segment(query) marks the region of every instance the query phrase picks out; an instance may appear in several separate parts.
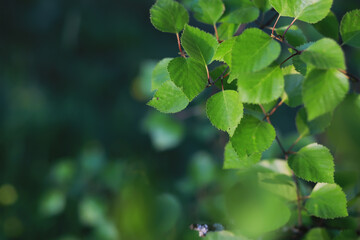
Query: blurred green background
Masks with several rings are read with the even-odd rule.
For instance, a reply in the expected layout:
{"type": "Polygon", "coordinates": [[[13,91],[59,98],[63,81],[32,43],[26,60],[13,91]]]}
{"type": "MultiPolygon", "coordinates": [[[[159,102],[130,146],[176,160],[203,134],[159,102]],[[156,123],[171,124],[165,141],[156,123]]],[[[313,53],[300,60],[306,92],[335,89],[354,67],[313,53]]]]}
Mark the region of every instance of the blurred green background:
{"type": "MultiPolygon", "coordinates": [[[[221,170],[226,136],[211,126],[204,113],[204,99],[212,93],[209,89],[186,110],[176,115],[162,115],[144,104],[151,97],[149,77],[156,61],[166,57],[176,57],[178,51],[175,35],[157,32],[149,20],[149,10],[154,1],[148,0],[29,0],[2,0],[0,4],[0,239],[127,239],[195,239],[198,233],[188,230],[189,224],[195,222],[226,222],[223,194],[237,179],[235,172],[221,170]]],[[[332,148],[335,154],[339,183],[348,187],[350,197],[359,193],[360,125],[360,105],[345,104],[339,111],[337,122],[327,133],[317,137],[319,141],[332,148]]],[[[286,145],[290,145],[297,136],[294,124],[295,112],[283,107],[276,114],[273,121],[286,145]]],[[[349,71],[360,76],[360,50],[344,47],[349,71]]],[[[335,0],[333,8],[339,20],[345,12],[360,7],[360,2],[335,0]]],[[[280,150],[274,144],[265,157],[280,157],[280,150]]],[[[198,23],[193,19],[189,22],[211,32],[209,27],[198,23]]]]}

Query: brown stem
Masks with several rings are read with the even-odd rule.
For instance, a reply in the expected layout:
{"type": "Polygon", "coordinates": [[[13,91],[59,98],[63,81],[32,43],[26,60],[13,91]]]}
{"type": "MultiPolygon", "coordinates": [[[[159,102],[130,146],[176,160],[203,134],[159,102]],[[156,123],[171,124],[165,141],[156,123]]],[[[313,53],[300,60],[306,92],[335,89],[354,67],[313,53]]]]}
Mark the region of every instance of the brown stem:
{"type": "Polygon", "coordinates": [[[291,55],[283,61],[280,65],[281,66],[286,62],[292,58],[293,57],[297,55],[299,55],[303,52],[301,51],[296,50],[296,52],[295,53],[291,55]]]}
{"type": "Polygon", "coordinates": [[[220,79],[222,79],[226,77],[226,76],[230,74],[228,72],[226,75],[226,73],[229,69],[229,67],[227,67],[223,72],[213,83],[214,84],[220,79]]]}
{"type": "Polygon", "coordinates": [[[206,69],[207,73],[208,84],[210,85],[211,84],[209,71],[208,66],[205,64],[206,69]]]}
{"type": "Polygon", "coordinates": [[[180,53],[181,56],[185,58],[186,57],[183,51],[182,52],[181,44],[180,40],[179,35],[180,34],[176,33],[177,38],[178,46],[180,53]]]}
{"type": "Polygon", "coordinates": [[[268,115],[270,116],[273,115],[276,110],[284,103],[284,99],[283,99],[277,104],[278,105],[274,107],[268,115]]]}
{"type": "Polygon", "coordinates": [[[215,33],[216,38],[219,43],[220,43],[220,42],[217,29],[215,22],[213,25],[215,33]]]}
{"type": "Polygon", "coordinates": [[[277,15],[276,13],[275,13],[272,18],[271,18],[265,23],[259,26],[260,29],[263,29],[267,26],[274,20],[275,20],[275,19],[277,15]]]}
{"type": "Polygon", "coordinates": [[[352,74],[347,72],[347,71],[342,69],[338,69],[338,71],[342,73],[348,77],[348,78],[354,82],[360,82],[360,78],[359,78],[356,76],[352,74]]]}
{"type": "Polygon", "coordinates": [[[300,135],[289,148],[287,152],[290,153],[293,148],[303,137],[303,135],[300,135]]]}
{"type": "Polygon", "coordinates": [[[294,19],[291,23],[287,28],[283,34],[282,37],[283,40],[285,36],[285,35],[290,28],[295,22],[297,20],[295,17],[294,19]]]}
{"type": "Polygon", "coordinates": [[[271,36],[274,36],[274,31],[279,19],[281,16],[279,13],[278,17],[275,22],[273,26],[271,36]]]}

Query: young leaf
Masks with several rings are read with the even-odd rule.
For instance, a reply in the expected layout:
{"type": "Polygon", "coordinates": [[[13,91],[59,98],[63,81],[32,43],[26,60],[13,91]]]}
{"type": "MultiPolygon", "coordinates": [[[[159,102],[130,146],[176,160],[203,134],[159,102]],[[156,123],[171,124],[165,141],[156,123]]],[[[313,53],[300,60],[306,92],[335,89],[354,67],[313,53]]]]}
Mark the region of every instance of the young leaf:
{"type": "Polygon", "coordinates": [[[337,18],[334,13],[330,11],[326,17],[322,20],[313,25],[316,30],[325,37],[331,38],[335,40],[336,41],[338,41],[339,37],[339,22],[337,19],[337,18]]]}
{"type": "Polygon", "coordinates": [[[218,31],[219,39],[224,40],[231,39],[237,30],[239,26],[239,24],[227,23],[222,23],[217,29],[218,31]]]}
{"type": "Polygon", "coordinates": [[[183,93],[181,89],[176,86],[172,81],[168,81],[164,83],[163,83],[159,89],[156,92],[152,100],[150,100],[147,104],[155,108],[161,112],[166,113],[173,113],[178,112],[186,108],[189,103],[189,101],[185,94],[183,93]]]}
{"type": "Polygon", "coordinates": [[[326,17],[332,5],[332,0],[291,0],[293,1],[285,0],[270,0],[270,3],[278,13],[282,16],[286,16],[295,18],[305,22],[311,23],[315,23],[321,20],[326,17]]]}
{"type": "Polygon", "coordinates": [[[333,158],[331,154],[327,148],[321,145],[315,143],[304,147],[299,151],[289,157],[288,161],[289,167],[294,170],[295,175],[305,180],[315,182],[321,182],[334,183],[334,167],[333,158]]]}
{"type": "Polygon", "coordinates": [[[238,93],[233,90],[225,90],[215,94],[209,98],[206,104],[206,112],[209,119],[212,124],[217,128],[224,131],[228,132],[230,136],[233,134],[243,115],[243,106],[238,93]]]}
{"type": "Polygon", "coordinates": [[[345,194],[339,186],[335,184],[318,183],[314,188],[309,198],[306,202],[305,207],[310,214],[314,216],[326,219],[331,219],[340,217],[344,217],[348,216],[346,205],[347,203],[345,194]]]}
{"type": "Polygon", "coordinates": [[[326,230],[327,229],[321,228],[313,228],[306,234],[304,240],[330,240],[330,238],[326,230]]]}
{"type": "Polygon", "coordinates": [[[157,0],[150,10],[150,19],[155,28],[163,32],[175,33],[179,33],[189,21],[189,16],[187,11],[182,5],[177,2],[173,0],[157,0]]]}
{"type": "Polygon", "coordinates": [[[333,111],[336,107],[343,99],[348,91],[349,87],[349,83],[345,76],[336,69],[321,70],[319,69],[314,69],[308,73],[304,81],[302,94],[306,110],[308,114],[308,120],[310,121],[328,112],[333,111]]]}
{"type": "Polygon", "coordinates": [[[238,91],[240,95],[242,101],[248,103],[257,103],[255,104],[263,103],[267,103],[278,98],[282,93],[284,89],[284,80],[281,69],[278,65],[273,67],[269,67],[254,73],[245,73],[238,76],[238,82],[237,80],[238,87],[238,91]]]}
{"type": "Polygon", "coordinates": [[[170,75],[171,80],[175,83],[175,85],[181,89],[190,101],[194,98],[201,92],[205,89],[207,82],[207,75],[205,67],[202,63],[190,58],[177,57],[169,62],[168,66],[168,70],[170,75]]]}
{"type": "Polygon", "coordinates": [[[262,152],[269,148],[275,138],[276,134],[274,128],[268,123],[264,121],[261,121],[253,117],[249,116],[245,116],[241,121],[230,140],[236,152],[241,156],[245,153],[248,155],[258,152],[262,152]]]}
{"type": "Polygon", "coordinates": [[[355,47],[360,47],[360,9],[356,9],[345,14],[341,22],[340,27],[340,32],[343,42],[343,44],[346,44],[355,47]]]}
{"type": "Polygon", "coordinates": [[[226,169],[245,169],[255,164],[260,161],[261,155],[261,153],[254,153],[250,155],[245,154],[245,153],[240,156],[237,153],[234,149],[231,143],[232,142],[228,142],[225,147],[224,158],[224,164],[223,168],[226,169]]]}
{"type": "Polygon", "coordinates": [[[313,44],[302,53],[300,57],[306,63],[314,65],[318,68],[323,69],[336,68],[345,69],[345,61],[344,54],[341,48],[334,40],[327,38],[323,38],[313,44]]]}
{"type": "Polygon", "coordinates": [[[204,23],[213,25],[217,22],[222,15],[225,9],[225,7],[222,1],[220,0],[198,0],[198,2],[193,6],[194,16],[197,20],[204,23]]]}
{"type": "Polygon", "coordinates": [[[169,62],[173,59],[171,58],[165,58],[160,61],[157,64],[154,69],[152,73],[151,85],[151,89],[152,91],[156,90],[165,82],[171,79],[167,69],[169,62]]]}
{"type": "Polygon", "coordinates": [[[296,107],[302,104],[302,93],[301,95],[302,90],[302,86],[304,79],[304,77],[300,74],[289,74],[284,76],[285,84],[284,91],[281,97],[288,106],[292,107],[296,107]]]}
{"type": "Polygon", "coordinates": [[[219,45],[213,58],[213,60],[215,60],[227,63],[230,68],[231,66],[231,57],[232,49],[238,37],[233,37],[229,39],[224,41],[219,45]]]}
{"type": "Polygon", "coordinates": [[[203,62],[205,64],[210,64],[213,57],[218,46],[218,42],[214,36],[201,30],[197,28],[186,25],[181,39],[182,45],[186,51],[188,55],[199,61],[203,62]]]}
{"type": "Polygon", "coordinates": [[[225,6],[226,10],[223,16],[220,20],[220,22],[223,22],[237,24],[248,23],[254,21],[258,18],[259,14],[259,10],[251,1],[245,0],[238,0],[234,1],[225,1],[225,6]]]}
{"type": "Polygon", "coordinates": [[[281,48],[279,43],[274,40],[268,35],[262,31],[258,29],[254,28],[249,28],[244,31],[236,40],[233,46],[231,61],[232,73],[238,76],[244,73],[255,72],[263,69],[269,65],[279,56],[281,48]]]}
{"type": "Polygon", "coordinates": [[[331,113],[327,113],[323,115],[318,117],[310,122],[307,120],[307,116],[306,112],[304,108],[301,108],[298,112],[296,116],[296,126],[298,130],[299,135],[304,136],[311,134],[313,135],[316,134],[323,132],[330,124],[332,118],[332,114],[331,113]]]}

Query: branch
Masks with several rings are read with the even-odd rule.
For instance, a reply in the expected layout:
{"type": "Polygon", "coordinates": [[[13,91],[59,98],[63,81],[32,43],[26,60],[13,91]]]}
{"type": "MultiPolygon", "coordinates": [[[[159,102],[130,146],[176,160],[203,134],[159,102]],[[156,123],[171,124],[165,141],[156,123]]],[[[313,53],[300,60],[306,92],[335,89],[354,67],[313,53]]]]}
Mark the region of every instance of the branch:
{"type": "Polygon", "coordinates": [[[177,32],[176,35],[178,44],[179,52],[180,50],[180,55],[185,58],[186,56],[184,52],[182,50],[180,40],[179,35],[177,32]]]}

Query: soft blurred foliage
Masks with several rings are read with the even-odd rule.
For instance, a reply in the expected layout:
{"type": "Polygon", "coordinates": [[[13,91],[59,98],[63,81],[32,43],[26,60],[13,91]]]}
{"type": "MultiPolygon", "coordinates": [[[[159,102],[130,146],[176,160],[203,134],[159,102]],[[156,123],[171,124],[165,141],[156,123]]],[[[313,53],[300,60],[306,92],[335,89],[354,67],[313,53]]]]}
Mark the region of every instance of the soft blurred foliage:
{"type": "MultiPolygon", "coordinates": [[[[148,0],[123,0],[119,1],[73,0],[5,0],[0,2],[0,158],[0,239],[56,239],[60,240],[103,239],[145,240],[150,239],[196,239],[197,233],[189,230],[189,224],[201,222],[212,223],[219,222],[229,229],[246,227],[250,232],[253,221],[281,221],[282,219],[262,219],[261,211],[284,211],[281,200],[270,194],[277,191],[270,186],[272,181],[284,181],[284,188],[291,190],[283,171],[270,162],[260,167],[262,174],[254,176],[250,173],[222,170],[223,148],[228,138],[211,126],[204,113],[204,99],[212,93],[210,89],[196,99],[187,110],[175,115],[163,115],[144,105],[151,95],[149,79],[155,63],[162,58],[177,56],[176,36],[155,31],[149,20],[149,10],[154,1],[148,0]],[[269,194],[251,189],[252,177],[264,178],[269,194]],[[228,221],[231,215],[235,215],[235,222],[228,221]],[[241,207],[250,210],[241,212],[241,207]]],[[[328,133],[317,137],[319,141],[331,147],[336,157],[336,182],[342,186],[348,195],[350,215],[346,220],[326,224],[339,225],[359,224],[360,99],[351,95],[338,109],[328,133]]],[[[276,114],[273,121],[285,145],[289,146],[297,136],[294,124],[295,113],[283,106],[276,114]]],[[[360,50],[344,47],[350,72],[360,76],[360,50]]],[[[360,7],[359,2],[335,0],[333,9],[339,20],[346,11],[360,7]]],[[[209,234],[209,239],[238,239],[228,232],[209,234]]],[[[265,154],[266,158],[280,157],[281,153],[275,143],[265,154]]],[[[191,19],[191,23],[210,31],[208,27],[191,19]]],[[[309,138],[303,140],[300,145],[313,141],[309,138]]],[[[271,233],[268,239],[277,239],[271,233]]],[[[304,183],[304,192],[309,191],[304,183]]],[[[192,1],[186,1],[189,7],[192,1]]]]}

